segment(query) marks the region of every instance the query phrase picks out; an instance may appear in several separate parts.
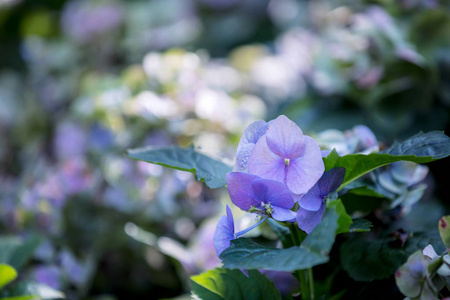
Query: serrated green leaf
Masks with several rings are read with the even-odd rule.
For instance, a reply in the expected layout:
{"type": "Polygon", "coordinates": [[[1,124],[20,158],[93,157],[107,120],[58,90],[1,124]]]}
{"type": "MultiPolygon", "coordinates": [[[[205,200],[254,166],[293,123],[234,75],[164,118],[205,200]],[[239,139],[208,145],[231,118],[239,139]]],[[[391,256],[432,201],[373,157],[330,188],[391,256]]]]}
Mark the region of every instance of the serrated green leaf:
{"type": "Polygon", "coordinates": [[[344,181],[338,190],[365,174],[379,167],[398,161],[409,161],[419,163],[425,163],[446,157],[450,155],[450,138],[440,131],[434,131],[427,133],[420,133],[400,143],[396,142],[389,148],[379,153],[372,153],[367,155],[359,154],[352,154],[343,156],[339,156],[334,149],[328,156],[324,158],[325,167],[326,171],[336,167],[346,167],[346,172],[344,181]]]}
{"type": "Polygon", "coordinates": [[[26,239],[21,238],[13,236],[0,236],[0,263],[8,264],[18,270],[26,263],[38,246],[40,242],[40,240],[37,236],[33,236],[26,239]]]}
{"type": "Polygon", "coordinates": [[[130,158],[155,164],[174,169],[190,172],[196,175],[197,180],[205,182],[206,185],[212,189],[221,187],[226,185],[225,175],[232,170],[232,167],[224,163],[214,159],[208,156],[195,151],[193,147],[186,148],[182,148],[175,146],[159,148],[151,148],[131,149],[127,151],[127,154],[130,158]]]}
{"type": "Polygon", "coordinates": [[[389,278],[407,259],[409,255],[418,250],[424,248],[431,243],[439,254],[443,249],[439,236],[436,231],[432,233],[415,233],[412,237],[408,239],[403,247],[396,242],[394,238],[388,237],[373,239],[358,233],[351,239],[343,243],[340,249],[340,255],[342,266],[355,281],[371,281],[377,279],[389,278]]]}
{"type": "Polygon", "coordinates": [[[449,247],[450,249],[450,216],[444,216],[439,220],[438,227],[439,231],[442,241],[448,250],[449,247]]]}
{"type": "Polygon", "coordinates": [[[327,208],[334,207],[336,211],[339,216],[338,223],[338,229],[336,230],[336,234],[344,233],[349,232],[350,227],[352,223],[352,219],[347,213],[345,208],[340,199],[336,199],[338,200],[328,202],[327,204],[327,208]]]}
{"type": "Polygon", "coordinates": [[[351,220],[354,222],[350,225],[349,232],[369,232],[373,226],[371,222],[365,219],[361,218],[356,218],[351,220]]]}
{"type": "Polygon", "coordinates": [[[22,281],[12,286],[9,286],[1,291],[0,292],[0,300],[18,300],[39,299],[46,300],[61,299],[65,298],[65,294],[46,285],[34,282],[22,281]]]}
{"type": "Polygon", "coordinates": [[[214,269],[199,275],[191,277],[193,299],[210,300],[222,300],[226,299],[241,300],[282,300],[279,291],[275,288],[274,284],[263,275],[256,270],[250,270],[247,278],[240,270],[214,269]]]}
{"type": "Polygon", "coordinates": [[[15,279],[17,278],[17,273],[15,269],[12,266],[4,264],[0,264],[0,289],[4,287],[7,284],[11,282],[15,279]]]}
{"type": "Polygon", "coordinates": [[[292,271],[310,268],[316,265],[326,263],[329,259],[328,254],[331,249],[335,239],[339,216],[335,207],[330,207],[326,212],[322,221],[306,238],[299,247],[295,246],[287,249],[280,249],[260,245],[246,238],[241,238],[231,241],[231,246],[224,251],[220,256],[222,258],[225,268],[236,269],[262,269],[282,271],[292,271]]]}

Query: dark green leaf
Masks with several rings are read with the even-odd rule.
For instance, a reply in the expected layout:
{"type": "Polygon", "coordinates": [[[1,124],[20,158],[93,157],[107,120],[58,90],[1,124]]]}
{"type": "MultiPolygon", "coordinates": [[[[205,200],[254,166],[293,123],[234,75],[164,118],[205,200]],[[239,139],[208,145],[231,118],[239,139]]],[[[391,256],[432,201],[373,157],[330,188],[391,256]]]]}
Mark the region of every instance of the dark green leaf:
{"type": "Polygon", "coordinates": [[[351,182],[365,174],[379,167],[398,161],[409,161],[419,163],[425,163],[446,157],[450,155],[450,138],[440,131],[434,131],[427,133],[420,133],[408,139],[401,143],[396,142],[389,148],[379,153],[372,153],[368,155],[358,154],[351,154],[340,157],[334,149],[324,160],[326,171],[336,167],[345,167],[346,171],[345,178],[339,190],[351,182]]]}
{"type": "Polygon", "coordinates": [[[301,269],[306,269],[321,264],[326,263],[329,259],[328,255],[334,242],[338,223],[339,216],[335,207],[331,207],[326,212],[322,221],[307,237],[303,242],[299,248],[295,246],[287,249],[281,249],[268,247],[260,245],[246,238],[241,238],[231,241],[231,246],[224,251],[220,256],[222,258],[225,268],[236,269],[262,269],[282,271],[293,271],[301,269]]]}
{"type": "Polygon", "coordinates": [[[392,237],[379,238],[375,239],[366,238],[361,234],[357,234],[351,239],[343,243],[340,249],[340,255],[342,266],[352,278],[358,281],[369,281],[386,278],[392,275],[407,259],[409,255],[416,251],[424,248],[431,243],[439,254],[444,248],[437,232],[432,233],[417,233],[407,240],[403,247],[401,247],[401,242],[392,237]]]}
{"type": "Polygon", "coordinates": [[[175,146],[160,148],[150,148],[132,149],[127,151],[127,155],[131,158],[155,164],[174,169],[190,172],[196,175],[197,180],[202,180],[209,188],[218,188],[226,185],[225,175],[232,170],[232,167],[224,163],[214,159],[208,156],[195,151],[193,147],[186,148],[182,148],[175,146]]]}
{"type": "Polygon", "coordinates": [[[338,228],[336,232],[336,234],[344,233],[349,232],[350,227],[352,223],[352,219],[351,218],[347,213],[345,208],[340,199],[336,200],[327,202],[327,207],[334,207],[339,216],[338,223],[338,228]]]}
{"type": "Polygon", "coordinates": [[[371,222],[365,219],[361,218],[356,218],[352,220],[353,222],[350,227],[349,231],[352,232],[369,232],[373,226],[371,222]]]}
{"type": "Polygon", "coordinates": [[[294,246],[293,239],[290,232],[289,228],[280,224],[276,221],[273,219],[269,218],[267,221],[271,229],[272,229],[279,239],[283,246],[283,248],[288,248],[292,246],[294,246]]]}
{"type": "Polygon", "coordinates": [[[4,264],[0,264],[0,289],[1,289],[7,284],[11,282],[16,278],[17,278],[17,273],[15,269],[9,265],[4,264]]]}
{"type": "Polygon", "coordinates": [[[0,263],[8,264],[18,270],[26,263],[38,246],[41,240],[36,236],[32,236],[24,240],[24,239],[18,237],[6,236],[0,236],[0,263]]]}
{"type": "Polygon", "coordinates": [[[63,293],[45,285],[33,282],[22,281],[22,282],[15,284],[4,289],[0,293],[0,300],[17,300],[40,299],[44,300],[59,299],[63,299],[66,297],[63,293]]]}
{"type": "Polygon", "coordinates": [[[192,293],[195,299],[210,300],[222,300],[227,299],[240,300],[257,300],[261,299],[272,300],[282,300],[279,291],[275,288],[274,284],[263,275],[256,270],[250,270],[248,273],[249,277],[246,277],[240,270],[214,269],[199,275],[191,277],[192,289],[192,293]]]}

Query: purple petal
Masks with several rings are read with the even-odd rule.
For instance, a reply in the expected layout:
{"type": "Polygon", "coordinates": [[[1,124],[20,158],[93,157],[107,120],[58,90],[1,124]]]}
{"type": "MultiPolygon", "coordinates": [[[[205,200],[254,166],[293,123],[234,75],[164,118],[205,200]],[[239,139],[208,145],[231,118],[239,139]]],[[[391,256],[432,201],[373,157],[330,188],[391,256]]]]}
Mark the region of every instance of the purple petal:
{"type": "Polygon", "coordinates": [[[377,140],[374,134],[367,126],[362,125],[358,125],[354,127],[353,127],[352,131],[358,138],[363,149],[365,149],[373,147],[378,145],[377,140]]]}
{"type": "Polygon", "coordinates": [[[272,218],[279,221],[287,221],[292,220],[296,218],[296,213],[288,209],[276,206],[273,206],[273,209],[272,218]]]}
{"type": "Polygon", "coordinates": [[[219,220],[214,234],[213,243],[216,250],[218,257],[224,250],[230,246],[230,241],[234,239],[234,222],[232,214],[230,209],[227,204],[227,216],[222,216],[219,220]]]}
{"type": "Polygon", "coordinates": [[[248,160],[248,172],[259,176],[263,178],[284,182],[285,176],[285,164],[283,158],[273,153],[269,148],[266,141],[266,136],[262,136],[259,140],[255,146],[248,160]]]}
{"type": "Polygon", "coordinates": [[[306,232],[307,234],[311,233],[316,226],[320,223],[324,214],[326,208],[325,203],[322,203],[321,207],[316,211],[309,211],[305,209],[301,208],[298,211],[296,216],[299,228],[306,232]]]}
{"type": "Polygon", "coordinates": [[[228,205],[226,205],[226,215],[228,220],[228,224],[232,227],[233,236],[234,234],[234,230],[235,232],[234,225],[234,220],[232,212],[228,205]]]}
{"type": "Polygon", "coordinates": [[[254,194],[260,202],[270,203],[274,206],[290,209],[294,206],[294,201],[290,192],[286,185],[280,182],[261,178],[254,181],[251,184],[254,194]]]}
{"type": "Polygon", "coordinates": [[[247,172],[247,167],[248,159],[255,145],[260,138],[262,136],[266,133],[268,125],[265,121],[255,121],[246,128],[240,140],[237,148],[236,161],[233,171],[238,172],[238,171],[247,172]]]}
{"type": "Polygon", "coordinates": [[[235,205],[244,210],[249,210],[253,206],[259,206],[260,203],[254,194],[251,183],[260,177],[248,173],[236,172],[231,172],[226,175],[226,179],[229,193],[231,200],[235,205]]]}
{"type": "Polygon", "coordinates": [[[316,184],[304,195],[301,197],[299,201],[300,207],[310,211],[317,211],[321,206],[324,201],[324,197],[321,192],[318,184],[316,184]]]}
{"type": "Polygon", "coordinates": [[[287,167],[286,184],[291,191],[296,194],[304,194],[318,181],[323,174],[324,170],[324,165],[320,149],[316,142],[310,136],[304,136],[304,150],[303,155],[294,160],[291,160],[289,166],[287,167]]]}
{"type": "Polygon", "coordinates": [[[285,158],[294,159],[298,157],[303,153],[304,149],[303,138],[303,134],[301,130],[294,122],[290,120],[285,116],[281,115],[276,119],[271,122],[267,129],[266,137],[268,146],[272,152],[284,159],[285,158]]]}
{"type": "Polygon", "coordinates": [[[333,192],[337,190],[342,183],[344,179],[346,171],[347,170],[343,167],[336,167],[324,173],[322,177],[320,179],[317,184],[319,186],[322,196],[325,197],[331,192],[333,192]]]}
{"type": "Polygon", "coordinates": [[[322,157],[326,157],[330,154],[332,150],[321,150],[321,153],[322,157]]]}

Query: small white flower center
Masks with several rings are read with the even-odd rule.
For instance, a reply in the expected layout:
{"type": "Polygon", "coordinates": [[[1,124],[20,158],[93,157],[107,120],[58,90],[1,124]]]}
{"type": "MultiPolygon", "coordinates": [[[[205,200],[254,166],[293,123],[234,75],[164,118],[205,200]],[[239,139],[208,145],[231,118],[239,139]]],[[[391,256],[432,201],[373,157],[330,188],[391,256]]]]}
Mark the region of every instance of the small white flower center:
{"type": "Polygon", "coordinates": [[[287,167],[290,163],[290,159],[289,158],[285,158],[284,161],[284,162],[287,167]]]}

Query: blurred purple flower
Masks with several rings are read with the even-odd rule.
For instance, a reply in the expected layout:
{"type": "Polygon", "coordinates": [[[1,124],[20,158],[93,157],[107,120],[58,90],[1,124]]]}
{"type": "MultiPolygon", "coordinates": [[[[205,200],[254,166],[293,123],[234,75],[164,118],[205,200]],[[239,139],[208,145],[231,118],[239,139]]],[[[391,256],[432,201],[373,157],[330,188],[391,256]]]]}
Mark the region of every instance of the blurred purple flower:
{"type": "Polygon", "coordinates": [[[61,167],[59,174],[64,191],[67,195],[71,195],[86,191],[93,187],[96,183],[96,179],[88,168],[86,162],[83,158],[79,157],[75,157],[64,162],[61,167]]]}
{"type": "Polygon", "coordinates": [[[234,221],[233,216],[231,210],[227,204],[226,209],[227,216],[221,216],[218,223],[214,234],[213,243],[218,257],[221,253],[230,246],[231,240],[235,239],[235,232],[234,221]]]}
{"type": "Polygon", "coordinates": [[[87,146],[87,138],[83,129],[80,125],[70,122],[65,122],[57,126],[55,135],[54,144],[55,152],[58,159],[63,160],[71,158],[78,156],[82,156],[85,154],[87,146]]]}
{"type": "Polygon", "coordinates": [[[34,278],[40,283],[45,284],[57,290],[61,288],[61,272],[59,268],[55,266],[46,266],[42,265],[35,268],[34,273],[34,278]]]}
{"type": "Polygon", "coordinates": [[[352,134],[357,138],[358,142],[357,146],[356,147],[355,152],[359,152],[366,153],[369,151],[371,152],[379,149],[378,147],[378,143],[375,135],[374,134],[367,126],[363,125],[357,125],[352,128],[351,134],[352,134]]]}
{"type": "Polygon", "coordinates": [[[345,175],[345,168],[340,167],[338,168],[334,168],[324,173],[324,174],[319,180],[299,201],[300,207],[297,213],[297,220],[299,228],[309,234],[320,222],[326,209],[326,205],[325,201],[327,196],[332,192],[336,191],[342,183],[345,175]]]}
{"type": "Polygon", "coordinates": [[[123,17],[123,8],[119,3],[114,2],[84,1],[70,1],[65,7],[62,14],[62,27],[64,32],[73,39],[81,43],[86,43],[90,42],[101,34],[113,30],[121,24],[123,17]]]}
{"type": "Polygon", "coordinates": [[[261,273],[265,275],[270,280],[274,283],[276,287],[280,292],[283,297],[285,296],[289,296],[292,294],[293,290],[299,287],[299,283],[297,279],[294,277],[292,273],[288,272],[268,270],[260,270],[261,273]]]}
{"type": "Polygon", "coordinates": [[[71,252],[65,250],[61,252],[60,257],[61,265],[71,282],[77,285],[81,285],[84,281],[86,276],[86,268],[75,258],[71,252]]]}
{"type": "Polygon", "coordinates": [[[90,133],[89,140],[89,146],[98,151],[105,150],[109,148],[113,145],[114,139],[112,132],[98,123],[97,123],[92,126],[90,133]]]}
{"type": "Polygon", "coordinates": [[[290,210],[294,205],[294,201],[290,192],[286,185],[280,182],[272,180],[260,178],[260,177],[252,174],[239,172],[231,172],[226,175],[227,184],[231,200],[235,205],[244,210],[253,210],[266,215],[270,215],[275,219],[279,221],[287,221],[295,218],[295,213],[290,210]]]}
{"type": "Polygon", "coordinates": [[[260,138],[255,145],[248,159],[248,172],[259,176],[263,178],[277,181],[285,183],[292,193],[298,195],[306,193],[317,181],[322,175],[324,171],[324,166],[320,149],[316,142],[310,137],[304,135],[299,127],[285,116],[281,115],[276,119],[270,122],[265,135],[260,138]]]}

